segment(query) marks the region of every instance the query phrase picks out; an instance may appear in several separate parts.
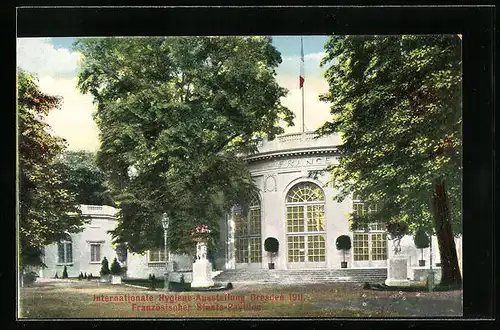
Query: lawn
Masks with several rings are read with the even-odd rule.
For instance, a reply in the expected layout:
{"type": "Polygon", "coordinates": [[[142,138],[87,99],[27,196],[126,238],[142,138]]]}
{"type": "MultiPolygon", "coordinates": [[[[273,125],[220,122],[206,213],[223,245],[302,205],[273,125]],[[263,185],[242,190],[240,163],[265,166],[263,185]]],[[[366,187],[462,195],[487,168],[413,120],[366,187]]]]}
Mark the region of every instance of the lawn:
{"type": "Polygon", "coordinates": [[[398,292],[365,290],[362,284],[346,284],[274,285],[236,285],[232,290],[217,292],[166,292],[161,289],[151,290],[123,285],[114,285],[92,281],[61,281],[38,284],[21,289],[19,312],[20,318],[187,318],[206,317],[221,318],[266,317],[389,317],[422,316],[460,316],[462,312],[461,291],[439,292],[398,292]]]}

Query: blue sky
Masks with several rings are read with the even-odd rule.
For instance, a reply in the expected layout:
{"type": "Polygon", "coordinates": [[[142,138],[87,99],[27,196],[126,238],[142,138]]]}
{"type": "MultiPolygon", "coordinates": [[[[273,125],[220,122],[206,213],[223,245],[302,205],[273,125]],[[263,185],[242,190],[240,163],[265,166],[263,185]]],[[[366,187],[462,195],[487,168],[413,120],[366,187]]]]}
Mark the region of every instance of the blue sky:
{"type": "MultiPolygon", "coordinates": [[[[41,89],[45,92],[54,95],[60,95],[63,99],[63,104],[61,108],[51,112],[47,119],[55,134],[65,138],[68,142],[70,149],[97,150],[99,146],[98,135],[98,130],[92,119],[92,114],[95,109],[91,96],[81,94],[76,87],[76,78],[80,54],[73,51],[72,46],[76,38],[69,37],[65,38],[21,38],[17,40],[17,65],[27,71],[37,75],[41,89]]],[[[320,68],[319,63],[324,54],[323,46],[327,40],[328,36],[303,36],[305,60],[305,122],[306,130],[313,130],[329,119],[329,105],[318,100],[319,95],[326,92],[329,88],[322,74],[325,68],[320,68]]],[[[298,86],[298,78],[300,67],[300,36],[273,36],[273,44],[281,54],[283,61],[276,70],[278,83],[289,90],[288,96],[282,99],[282,103],[297,114],[294,127],[285,127],[286,133],[298,132],[302,126],[301,115],[301,92],[298,86]]]]}

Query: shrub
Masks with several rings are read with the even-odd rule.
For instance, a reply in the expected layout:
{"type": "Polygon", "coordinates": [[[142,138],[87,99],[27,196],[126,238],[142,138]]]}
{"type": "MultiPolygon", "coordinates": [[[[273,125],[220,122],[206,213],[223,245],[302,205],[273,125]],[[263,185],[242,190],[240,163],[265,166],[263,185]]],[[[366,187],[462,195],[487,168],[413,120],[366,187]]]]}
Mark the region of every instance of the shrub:
{"type": "Polygon", "coordinates": [[[27,285],[31,284],[36,281],[36,278],[40,276],[35,272],[31,271],[30,272],[24,273],[23,276],[23,285],[27,285]]]}
{"type": "Polygon", "coordinates": [[[279,242],[276,238],[272,237],[267,237],[264,243],[264,247],[265,251],[270,253],[271,260],[271,264],[273,261],[273,257],[279,250],[279,242]]]}
{"type": "Polygon", "coordinates": [[[341,250],[343,253],[343,260],[345,263],[345,252],[351,249],[351,240],[350,236],[346,235],[340,235],[336,240],[336,246],[337,250],[341,250]]]}
{"type": "Polygon", "coordinates": [[[419,230],[415,233],[414,238],[414,242],[416,247],[420,249],[428,248],[430,245],[430,239],[429,237],[424,230],[419,230]]]}
{"type": "Polygon", "coordinates": [[[92,273],[90,273],[87,278],[89,280],[93,279],[93,277],[92,273]]]}
{"type": "Polygon", "coordinates": [[[417,230],[414,236],[414,242],[415,246],[419,249],[421,249],[421,260],[423,260],[423,250],[424,248],[428,248],[430,245],[430,239],[426,232],[424,230],[420,229],[418,230],[417,230]]]}
{"type": "Polygon", "coordinates": [[[181,284],[185,284],[185,281],[184,274],[181,274],[180,278],[180,282],[181,284]]]}
{"type": "Polygon", "coordinates": [[[85,271],[83,278],[86,279],[88,278],[87,274],[85,271]]]}
{"type": "Polygon", "coordinates": [[[101,276],[110,274],[109,265],[108,261],[106,257],[104,257],[101,263],[101,267],[100,274],[101,276]]]}
{"type": "Polygon", "coordinates": [[[60,278],[58,276],[58,274],[56,271],[54,278],[56,279],[60,278]]]}
{"type": "Polygon", "coordinates": [[[156,278],[154,274],[150,274],[149,276],[150,282],[150,286],[151,290],[155,290],[156,288],[156,278]]]}
{"type": "Polygon", "coordinates": [[[83,273],[81,272],[78,276],[78,280],[82,280],[83,278],[83,273]]]}
{"type": "Polygon", "coordinates": [[[64,279],[68,278],[67,267],[68,266],[64,266],[62,276],[63,280],[64,279]]]}
{"type": "Polygon", "coordinates": [[[117,275],[121,274],[122,270],[122,268],[118,261],[117,262],[117,258],[114,258],[113,262],[112,262],[110,270],[111,274],[116,275],[117,275]]]}

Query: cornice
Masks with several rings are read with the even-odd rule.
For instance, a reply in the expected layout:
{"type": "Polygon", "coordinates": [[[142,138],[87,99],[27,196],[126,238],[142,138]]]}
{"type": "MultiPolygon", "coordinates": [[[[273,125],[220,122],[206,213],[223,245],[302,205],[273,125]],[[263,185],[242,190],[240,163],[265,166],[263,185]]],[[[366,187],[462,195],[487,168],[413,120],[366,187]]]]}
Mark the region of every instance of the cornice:
{"type": "Polygon", "coordinates": [[[269,159],[286,157],[306,155],[317,155],[326,154],[341,155],[337,147],[312,147],[310,148],[300,148],[277,150],[259,153],[245,157],[245,160],[250,163],[253,162],[269,159]]]}

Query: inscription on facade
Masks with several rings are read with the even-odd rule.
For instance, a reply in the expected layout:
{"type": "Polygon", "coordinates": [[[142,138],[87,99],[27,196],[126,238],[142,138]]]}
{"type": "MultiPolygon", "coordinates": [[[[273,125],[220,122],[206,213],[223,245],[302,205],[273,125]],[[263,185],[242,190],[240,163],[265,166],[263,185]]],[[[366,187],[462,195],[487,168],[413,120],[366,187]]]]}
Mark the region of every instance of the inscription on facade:
{"type": "Polygon", "coordinates": [[[329,156],[325,156],[321,157],[299,158],[292,159],[276,160],[274,162],[270,163],[270,167],[275,169],[284,168],[296,168],[312,166],[326,166],[334,163],[337,161],[337,157],[329,156]]]}

